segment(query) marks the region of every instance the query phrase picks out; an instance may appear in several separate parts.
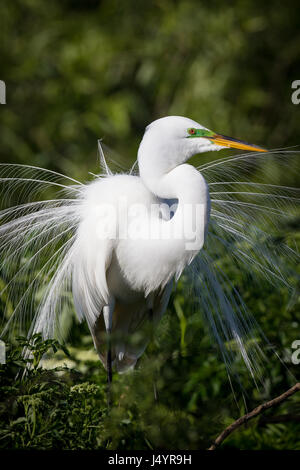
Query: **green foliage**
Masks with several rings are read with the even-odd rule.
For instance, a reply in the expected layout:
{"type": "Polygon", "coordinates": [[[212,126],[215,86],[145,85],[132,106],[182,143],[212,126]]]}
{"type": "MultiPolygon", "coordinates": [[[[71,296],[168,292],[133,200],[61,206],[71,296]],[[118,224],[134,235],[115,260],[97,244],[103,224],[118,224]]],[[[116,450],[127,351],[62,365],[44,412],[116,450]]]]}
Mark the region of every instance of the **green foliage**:
{"type": "MultiPolygon", "coordinates": [[[[0,448],[29,449],[206,449],[221,430],[245,411],[240,389],[234,388],[240,409],[236,406],[224,366],[211,344],[208,336],[204,335],[199,314],[188,315],[185,346],[182,351],[182,322],[174,312],[169,312],[164,318],[154,339],[136,370],[125,375],[115,375],[112,392],[113,404],[111,410],[107,410],[106,391],[106,374],[99,362],[82,358],[82,351],[92,348],[91,340],[81,332],[81,336],[71,354],[55,340],[44,341],[38,334],[31,341],[21,338],[9,345],[6,364],[0,366],[0,448]],[[49,357],[55,351],[56,363],[61,364],[48,371],[45,355],[49,357]],[[22,352],[24,346],[32,353],[31,368],[23,358],[22,352]],[[42,366],[36,361],[43,356],[42,366]],[[63,362],[72,360],[67,367],[63,362]],[[81,357],[77,354],[81,349],[81,357]]],[[[298,449],[299,423],[263,424],[257,419],[246,428],[237,431],[224,443],[224,447],[251,449],[298,449]]],[[[247,388],[246,400],[250,408],[288,387],[293,381],[278,359],[270,357],[270,364],[265,366],[272,371],[259,393],[250,382],[244,367],[240,364],[240,374],[247,388]]],[[[278,409],[277,414],[299,414],[299,401],[296,396],[278,409]]],[[[175,301],[180,302],[180,289],[175,301]]],[[[274,415],[274,409],[266,415],[274,415]]]]}
{"type": "Polygon", "coordinates": [[[43,341],[39,335],[35,335],[32,342],[20,338],[14,347],[10,345],[7,357],[7,363],[0,368],[0,374],[1,385],[0,390],[1,400],[0,415],[1,423],[0,438],[1,448],[26,449],[24,448],[38,449],[65,448],[70,449],[95,448],[104,442],[99,438],[102,418],[106,411],[104,395],[104,387],[84,381],[80,374],[71,371],[64,367],[54,369],[50,371],[37,366],[39,359],[51,349],[55,351],[60,348],[67,352],[64,346],[60,345],[54,340],[43,341]],[[22,357],[21,351],[25,345],[34,357],[26,362],[22,357]],[[30,369],[27,364],[31,363],[30,369]]]}
{"type": "MultiPolygon", "coordinates": [[[[299,2],[293,1],[284,6],[279,0],[260,2],[240,0],[233,3],[216,0],[210,2],[168,0],[148,2],[120,2],[116,0],[93,1],[75,0],[53,1],[45,8],[43,0],[16,0],[12,2],[1,2],[2,36],[0,47],[1,78],[7,84],[7,105],[0,108],[1,160],[34,164],[60,170],[76,178],[88,177],[88,171],[95,171],[97,163],[97,138],[103,138],[106,145],[115,149],[124,158],[121,162],[127,166],[134,161],[138,143],[147,124],[156,118],[173,114],[191,117],[215,131],[260,144],[269,148],[299,145],[299,107],[291,103],[291,82],[299,78],[299,2]]],[[[285,175],[279,172],[276,182],[284,183],[285,175]]],[[[208,159],[217,157],[209,154],[208,159]]]]}

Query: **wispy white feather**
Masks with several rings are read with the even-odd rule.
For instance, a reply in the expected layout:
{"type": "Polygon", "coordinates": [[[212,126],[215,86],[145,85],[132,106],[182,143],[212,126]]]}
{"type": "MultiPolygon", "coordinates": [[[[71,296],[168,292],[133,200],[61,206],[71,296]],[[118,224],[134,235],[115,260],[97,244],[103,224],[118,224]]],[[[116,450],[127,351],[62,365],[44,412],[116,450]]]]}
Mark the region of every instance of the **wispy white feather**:
{"type": "MultiPolygon", "coordinates": [[[[4,310],[2,335],[27,330],[29,335],[40,331],[46,339],[59,334],[61,313],[65,303],[72,310],[71,294],[73,290],[76,310],[80,320],[86,319],[91,326],[105,302],[105,272],[94,280],[95,272],[86,270],[87,262],[83,263],[79,256],[77,232],[85,209],[85,198],[87,185],[53,171],[29,166],[0,164],[0,185],[4,205],[13,205],[0,211],[0,228],[1,294],[4,310]],[[51,187],[54,196],[47,200],[35,200],[51,187]]],[[[268,159],[275,159],[278,165],[287,169],[289,162],[298,152],[280,151],[251,155],[247,154],[224,158],[199,167],[209,184],[212,205],[210,229],[205,247],[188,268],[199,305],[199,309],[204,315],[229,370],[238,349],[253,378],[258,375],[265,357],[257,341],[252,340],[260,331],[236,289],[225,274],[219,261],[224,253],[242,269],[263,277],[276,286],[283,284],[292,292],[298,279],[294,268],[299,262],[299,251],[284,241],[279,241],[272,235],[299,210],[299,190],[295,188],[246,180],[258,166],[263,172],[268,159]]],[[[112,176],[99,141],[99,148],[102,176],[112,176]]],[[[110,251],[103,249],[104,256],[110,251]]]]}

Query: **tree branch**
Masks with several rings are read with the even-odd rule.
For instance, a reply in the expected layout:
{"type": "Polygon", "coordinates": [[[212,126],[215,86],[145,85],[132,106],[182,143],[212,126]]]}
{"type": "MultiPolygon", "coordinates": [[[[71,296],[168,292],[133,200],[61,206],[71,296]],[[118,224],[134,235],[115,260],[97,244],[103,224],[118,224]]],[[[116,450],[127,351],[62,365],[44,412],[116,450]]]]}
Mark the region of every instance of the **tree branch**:
{"type": "Polygon", "coordinates": [[[238,428],[249,421],[259,415],[267,409],[278,405],[300,390],[300,382],[297,383],[291,388],[279,396],[267,402],[260,405],[250,412],[244,415],[234,422],[227,427],[215,440],[208,450],[214,450],[233,432],[238,428]]]}

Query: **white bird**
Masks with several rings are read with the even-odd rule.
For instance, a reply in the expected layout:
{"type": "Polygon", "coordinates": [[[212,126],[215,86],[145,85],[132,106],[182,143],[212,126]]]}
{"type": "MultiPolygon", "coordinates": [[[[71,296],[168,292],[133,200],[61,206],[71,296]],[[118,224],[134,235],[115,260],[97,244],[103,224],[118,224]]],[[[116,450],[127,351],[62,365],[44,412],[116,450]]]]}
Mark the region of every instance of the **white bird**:
{"type": "Polygon", "coordinates": [[[262,151],[261,148],[214,133],[192,120],[184,117],[172,116],[156,120],[147,127],[138,151],[139,176],[127,175],[113,175],[95,181],[86,188],[82,216],[76,237],[73,267],[73,292],[76,309],[80,317],[86,318],[97,350],[111,381],[111,364],[120,372],[134,366],[148,344],[149,338],[145,331],[139,344],[131,344],[128,340],[132,334],[148,327],[150,322],[155,326],[166,310],[174,279],[179,279],[182,272],[203,246],[209,221],[210,201],[208,186],[200,172],[185,162],[195,154],[230,147],[262,151]],[[177,201],[174,216],[168,216],[168,208],[173,200],[177,201]],[[117,338],[112,344],[107,344],[106,333],[117,338]],[[132,234],[124,231],[131,222],[134,230],[132,234]],[[202,214],[196,214],[196,207],[202,207],[202,214]],[[107,232],[101,234],[105,219],[107,232]],[[191,239],[193,223],[195,242],[191,239]],[[150,212],[155,206],[161,209],[150,212]],[[137,205],[142,206],[140,214],[137,205]]]}
{"type": "Polygon", "coordinates": [[[23,333],[25,316],[34,314],[28,334],[41,333],[45,339],[57,336],[66,314],[70,316],[69,294],[71,290],[78,318],[87,321],[97,352],[108,373],[108,383],[112,378],[112,367],[121,372],[133,367],[146,348],[153,330],[166,310],[173,284],[192,261],[189,270],[194,277],[191,283],[195,289],[202,313],[207,321],[229,371],[236,352],[240,353],[253,377],[264,359],[263,351],[253,338],[257,336],[257,328],[237,290],[216,261],[226,254],[232,264],[239,263],[257,277],[261,276],[276,285],[282,284],[292,290],[291,280],[295,277],[288,265],[299,262],[299,254],[289,246],[272,242],[268,230],[279,221],[287,220],[299,199],[297,189],[237,179],[239,167],[249,169],[264,157],[287,162],[287,157],[297,156],[297,152],[287,152],[282,158],[282,152],[270,152],[251,144],[218,134],[185,117],[172,116],[156,120],[147,127],[138,151],[139,174],[112,174],[102,153],[104,173],[86,185],[64,175],[72,185],[68,187],[61,182],[62,175],[54,171],[24,165],[0,164],[0,181],[7,195],[18,193],[23,199],[26,195],[30,201],[0,211],[0,248],[1,268],[6,282],[0,294],[6,302],[5,325],[1,336],[14,331],[18,319],[23,333]],[[202,165],[198,169],[186,163],[193,155],[228,147],[257,152],[228,157],[202,165]],[[38,190],[51,186],[63,192],[57,199],[35,201],[38,190]],[[205,241],[209,230],[210,245],[205,241]]]}

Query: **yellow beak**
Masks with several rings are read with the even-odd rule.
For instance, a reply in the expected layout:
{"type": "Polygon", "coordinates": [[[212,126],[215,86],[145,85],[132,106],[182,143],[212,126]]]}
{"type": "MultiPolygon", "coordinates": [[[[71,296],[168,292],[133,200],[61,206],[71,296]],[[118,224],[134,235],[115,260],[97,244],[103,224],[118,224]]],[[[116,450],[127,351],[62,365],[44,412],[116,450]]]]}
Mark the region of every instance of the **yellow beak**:
{"type": "Polygon", "coordinates": [[[269,151],[265,149],[255,145],[236,139],[226,136],[218,134],[216,134],[208,138],[214,143],[223,147],[235,148],[237,149],[254,151],[263,152],[269,151]]]}

